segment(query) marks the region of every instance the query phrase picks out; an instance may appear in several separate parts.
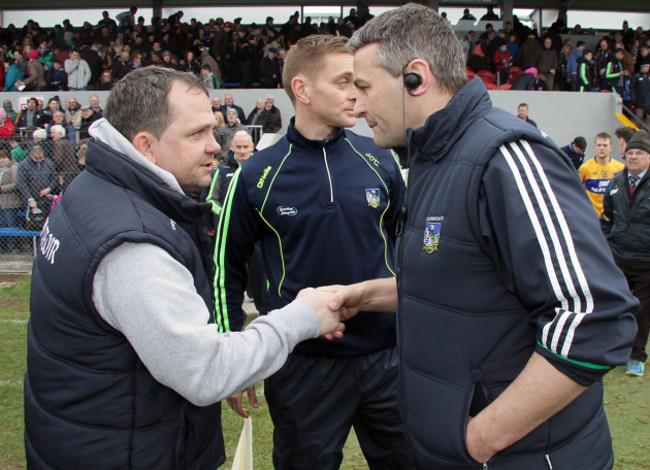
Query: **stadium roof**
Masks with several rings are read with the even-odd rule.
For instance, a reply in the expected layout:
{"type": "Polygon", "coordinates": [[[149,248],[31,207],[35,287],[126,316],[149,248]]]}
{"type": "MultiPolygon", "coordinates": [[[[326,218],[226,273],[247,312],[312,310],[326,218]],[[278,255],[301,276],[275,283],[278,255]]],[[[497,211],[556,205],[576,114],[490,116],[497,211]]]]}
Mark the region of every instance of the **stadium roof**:
{"type": "MultiPolygon", "coordinates": [[[[0,0],[0,10],[11,10],[91,8],[97,9],[106,8],[127,8],[133,5],[141,7],[165,7],[216,6],[311,6],[330,5],[357,6],[360,0],[312,0],[306,1],[294,0],[169,0],[164,2],[160,0],[151,0],[147,1],[137,0],[55,0],[0,0]]],[[[650,1],[642,0],[511,0],[514,8],[550,9],[591,10],[650,12],[650,1]]],[[[441,7],[450,6],[461,6],[475,7],[491,5],[498,6],[503,2],[499,0],[441,0],[437,2],[441,7]]],[[[406,2],[397,0],[367,0],[362,2],[370,6],[384,6],[399,5],[406,2]]],[[[430,3],[425,0],[418,3],[430,3]]]]}

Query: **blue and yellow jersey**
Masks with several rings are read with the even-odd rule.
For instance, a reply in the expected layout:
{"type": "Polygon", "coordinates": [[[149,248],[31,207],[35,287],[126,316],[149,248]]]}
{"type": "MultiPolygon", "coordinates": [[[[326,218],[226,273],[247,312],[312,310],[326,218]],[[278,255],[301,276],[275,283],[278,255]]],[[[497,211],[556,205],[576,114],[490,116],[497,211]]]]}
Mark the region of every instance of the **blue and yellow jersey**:
{"type": "Polygon", "coordinates": [[[594,157],[579,167],[579,176],[586,189],[587,193],[599,218],[603,211],[603,201],[604,195],[611,180],[617,172],[622,171],[625,167],[623,163],[613,159],[606,163],[599,163],[594,157]]]}

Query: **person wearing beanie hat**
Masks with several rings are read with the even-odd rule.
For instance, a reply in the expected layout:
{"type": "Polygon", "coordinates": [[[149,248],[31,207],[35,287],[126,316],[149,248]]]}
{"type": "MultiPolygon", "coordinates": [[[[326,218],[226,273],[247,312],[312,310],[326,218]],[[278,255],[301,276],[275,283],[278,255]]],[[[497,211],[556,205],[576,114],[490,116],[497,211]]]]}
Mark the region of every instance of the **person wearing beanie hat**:
{"type": "Polygon", "coordinates": [[[647,125],[650,125],[650,62],[644,62],[646,63],[641,63],[639,72],[634,74],[631,78],[629,87],[631,100],[634,106],[636,116],[640,119],[644,120],[647,125]]]}
{"type": "Polygon", "coordinates": [[[28,71],[28,75],[21,84],[24,85],[26,90],[43,91],[46,87],[44,66],[38,59],[38,50],[32,49],[29,54],[28,71]]]}
{"type": "Polygon", "coordinates": [[[0,134],[1,140],[7,139],[9,136],[13,135],[15,131],[15,127],[11,120],[12,119],[7,119],[7,115],[4,109],[0,107],[0,134]]]}
{"type": "Polygon", "coordinates": [[[626,374],[630,376],[643,376],[645,362],[648,356],[646,350],[650,328],[650,216],[650,185],[648,171],[650,164],[650,137],[645,130],[638,130],[628,143],[625,154],[626,160],[626,169],[616,175],[606,192],[604,202],[604,211],[600,221],[605,235],[609,242],[616,263],[627,279],[631,290],[641,303],[635,314],[638,329],[628,363],[626,374]]]}
{"type": "MultiPolygon", "coordinates": [[[[629,141],[626,148],[626,159],[630,150],[637,149],[643,151],[647,154],[650,154],[650,137],[647,131],[643,130],[638,130],[629,141]]],[[[628,160],[628,168],[630,163],[628,160]]]]}

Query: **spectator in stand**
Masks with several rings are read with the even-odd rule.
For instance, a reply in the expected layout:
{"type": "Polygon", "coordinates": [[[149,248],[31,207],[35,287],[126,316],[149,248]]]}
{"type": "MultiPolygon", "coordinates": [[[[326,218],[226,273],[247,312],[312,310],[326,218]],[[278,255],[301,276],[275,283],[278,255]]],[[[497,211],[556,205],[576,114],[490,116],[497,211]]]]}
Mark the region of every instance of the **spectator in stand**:
{"type": "Polygon", "coordinates": [[[541,50],[541,46],[535,34],[531,33],[523,43],[520,48],[517,60],[518,65],[523,69],[525,69],[536,66],[537,58],[541,50]]]}
{"type": "Polygon", "coordinates": [[[640,72],[633,75],[630,81],[630,87],[631,99],[634,106],[634,110],[636,115],[640,120],[644,121],[646,125],[650,126],[650,62],[644,63],[640,66],[640,72]]]}
{"type": "Polygon", "coordinates": [[[46,109],[44,109],[43,115],[40,122],[39,127],[47,127],[50,123],[52,121],[52,117],[55,111],[61,110],[61,105],[60,100],[58,96],[54,96],[48,100],[48,104],[46,109]]]}
{"type": "Polygon", "coordinates": [[[14,59],[16,64],[20,70],[23,77],[27,78],[29,74],[28,67],[28,60],[18,49],[13,52],[14,59]]]}
{"type": "Polygon", "coordinates": [[[612,57],[611,55],[606,65],[605,72],[603,76],[603,88],[619,94],[622,98],[625,84],[624,82],[625,77],[629,75],[627,70],[625,69],[623,61],[624,55],[623,49],[617,49],[612,57]]]}
{"type": "Polygon", "coordinates": [[[567,79],[571,91],[578,91],[579,87],[578,82],[578,59],[583,56],[584,51],[586,47],[586,43],[580,40],[576,42],[576,47],[569,55],[567,59],[566,71],[567,79]]]}
{"type": "Polygon", "coordinates": [[[29,153],[29,158],[25,158],[19,165],[17,173],[17,183],[21,198],[22,207],[29,209],[25,212],[34,213],[36,209],[46,216],[50,213],[51,200],[46,196],[53,194],[59,183],[57,174],[53,163],[50,159],[45,157],[43,148],[41,144],[33,144],[29,153]]]}
{"type": "Polygon", "coordinates": [[[215,138],[221,147],[221,157],[225,159],[227,157],[232,141],[234,134],[239,131],[244,131],[249,132],[247,127],[238,119],[238,114],[236,110],[231,108],[226,113],[226,124],[218,129],[217,129],[215,138]]]}
{"type": "Polygon", "coordinates": [[[589,49],[584,49],[583,55],[578,58],[577,63],[577,83],[578,91],[582,92],[585,91],[590,91],[593,81],[591,73],[593,62],[593,54],[589,49]]]}
{"type": "MultiPolygon", "coordinates": [[[[144,67],[142,63],[143,54],[138,51],[134,51],[131,55],[131,66],[132,70],[133,70],[144,67]]],[[[170,64],[164,66],[176,69],[176,67],[170,64]]]]}
{"type": "Polygon", "coordinates": [[[603,132],[596,135],[594,146],[596,152],[596,156],[581,165],[579,169],[579,176],[587,192],[587,194],[598,217],[600,217],[603,211],[603,198],[609,184],[615,173],[619,172],[626,167],[618,161],[611,158],[611,152],[613,148],[610,135],[603,132]]]}
{"type": "Polygon", "coordinates": [[[24,85],[25,90],[36,91],[42,91],[46,89],[44,75],[45,73],[43,65],[38,59],[38,54],[37,50],[31,50],[30,52],[28,64],[28,77],[18,85],[24,85]]]}
{"type": "Polygon", "coordinates": [[[113,33],[117,30],[117,22],[111,18],[110,17],[108,11],[103,11],[102,14],[102,19],[98,22],[98,26],[101,27],[106,27],[109,31],[113,33]]]}
{"type": "Polygon", "coordinates": [[[16,127],[18,128],[39,127],[43,117],[43,112],[37,109],[37,99],[32,97],[27,100],[27,107],[21,110],[18,114],[16,121],[16,127]]]}
{"type": "Polygon", "coordinates": [[[507,36],[507,48],[511,55],[513,63],[515,62],[519,52],[519,46],[517,36],[515,32],[509,32],[507,36]]]}
{"type": "MultiPolygon", "coordinates": [[[[163,60],[159,66],[176,70],[178,68],[173,64],[172,59],[173,55],[171,51],[168,50],[164,51],[162,56],[163,60]]],[[[134,59],[139,55],[136,51],[131,55],[132,63],[132,69],[139,68],[139,64],[134,63],[134,59]]]]}
{"type": "Polygon", "coordinates": [[[476,21],[476,17],[472,14],[468,8],[467,8],[463,10],[463,15],[460,19],[460,20],[467,21],[476,21]]]}
{"type": "Polygon", "coordinates": [[[7,139],[15,133],[15,127],[12,121],[8,118],[6,113],[4,109],[0,108],[0,143],[2,148],[4,148],[6,143],[7,139]]]}
{"type": "Polygon", "coordinates": [[[109,91],[111,90],[113,86],[113,82],[112,75],[110,71],[105,70],[104,72],[103,70],[102,76],[100,82],[98,86],[98,90],[103,91],[109,91]]]}
{"type": "Polygon", "coordinates": [[[124,77],[128,73],[133,70],[130,60],[130,53],[126,50],[122,50],[120,53],[119,58],[115,59],[113,63],[112,74],[114,80],[117,81],[124,77]]]}
{"type": "Polygon", "coordinates": [[[75,97],[70,97],[67,101],[67,108],[65,111],[65,121],[72,124],[76,128],[80,127],[82,117],[81,114],[81,106],[75,97]]]}
{"type": "Polygon", "coordinates": [[[583,163],[585,154],[586,146],[586,142],[585,138],[581,136],[577,136],[571,143],[561,149],[570,159],[574,166],[577,171],[583,163]]]}
{"type": "Polygon", "coordinates": [[[520,103],[518,107],[517,113],[517,117],[530,124],[535,127],[538,127],[536,123],[536,122],[529,118],[528,113],[529,109],[527,103],[520,103]]]}
{"type": "Polygon", "coordinates": [[[17,64],[10,60],[4,62],[5,83],[2,91],[19,91],[16,84],[20,85],[24,77],[24,76],[17,64]]]}
{"type": "Polygon", "coordinates": [[[66,136],[73,146],[76,146],[76,135],[75,128],[73,124],[65,121],[65,116],[62,110],[57,110],[52,113],[51,122],[46,125],[47,139],[52,140],[53,139],[52,132],[52,128],[55,124],[64,128],[66,132],[66,136]]]}
{"type": "MultiPolygon", "coordinates": [[[[12,160],[8,150],[4,148],[0,150],[0,227],[18,227],[18,214],[21,207],[21,203],[17,183],[17,176],[18,164],[12,160]]],[[[4,239],[0,245],[0,250],[4,252],[17,251],[20,249],[20,241],[15,237],[3,237],[4,239]]]]}
{"type": "Polygon", "coordinates": [[[480,18],[480,21],[497,21],[500,19],[498,15],[494,12],[494,7],[488,5],[487,9],[487,13],[480,18]]]}
{"type": "Polygon", "coordinates": [[[66,137],[66,129],[62,126],[54,125],[51,132],[53,143],[51,157],[58,175],[59,185],[56,192],[62,193],[72,179],[72,175],[76,163],[75,148],[66,137]]]}
{"type": "Polygon", "coordinates": [[[13,103],[9,100],[7,99],[3,101],[3,105],[2,110],[3,108],[5,112],[7,117],[15,124],[16,122],[17,113],[15,112],[13,108],[13,103]]]}
{"type": "Polygon", "coordinates": [[[610,42],[610,39],[607,37],[603,37],[599,42],[599,46],[596,52],[596,68],[598,79],[598,85],[602,88],[607,88],[605,85],[605,74],[607,65],[612,59],[614,55],[610,42]]]}
{"type": "Polygon", "coordinates": [[[87,90],[92,74],[87,61],[81,58],[80,51],[76,49],[71,53],[71,58],[65,61],[64,66],[66,72],[68,76],[68,86],[70,91],[83,90],[87,90]]]}
{"type": "Polygon", "coordinates": [[[212,72],[220,83],[221,82],[222,76],[221,70],[215,59],[211,56],[208,47],[201,47],[201,53],[199,59],[201,66],[206,65],[210,67],[211,74],[212,72]]]}
{"type": "Polygon", "coordinates": [[[634,73],[635,63],[635,57],[631,54],[630,50],[630,45],[623,42],[623,34],[619,31],[614,33],[614,51],[620,50],[619,49],[623,51],[623,60],[622,58],[624,69],[628,72],[628,76],[630,76],[634,73]]]}
{"type": "Polygon", "coordinates": [[[240,78],[240,88],[250,88],[257,74],[258,66],[254,43],[256,38],[252,35],[248,35],[245,31],[241,30],[238,32],[239,36],[236,52],[236,60],[239,68],[240,78]]]}
{"type": "Polygon", "coordinates": [[[640,130],[629,140],[626,151],[626,168],[614,177],[604,196],[604,209],[601,219],[601,226],[612,250],[615,262],[627,278],[630,290],[640,301],[640,305],[635,314],[638,328],[628,363],[626,375],[639,377],[644,375],[644,364],[648,356],[646,350],[650,328],[650,219],[648,215],[650,211],[650,187],[648,169],[650,165],[650,138],[645,130],[640,130]]]}
{"type": "Polygon", "coordinates": [[[201,66],[200,62],[196,59],[193,51],[190,50],[185,53],[184,61],[181,67],[182,71],[194,73],[196,75],[200,75],[201,71],[200,70],[201,66]]]}
{"type": "Polygon", "coordinates": [[[265,101],[263,97],[258,97],[256,101],[256,106],[249,114],[245,123],[250,126],[253,125],[261,125],[260,123],[262,122],[261,117],[265,108],[265,101]]]}
{"type": "Polygon", "coordinates": [[[116,18],[118,25],[118,30],[123,30],[126,28],[133,28],[136,24],[135,19],[135,15],[138,8],[133,5],[129,10],[118,14],[116,18]]]}
{"type": "Polygon", "coordinates": [[[263,119],[263,133],[275,133],[279,132],[282,127],[282,119],[280,110],[274,105],[275,101],[274,95],[268,94],[265,101],[265,112],[266,114],[263,119]]]}
{"type": "Polygon", "coordinates": [[[279,65],[277,61],[277,51],[274,47],[269,48],[266,56],[261,61],[259,66],[260,86],[262,88],[278,88],[281,78],[279,65]]]}
{"type": "MultiPolygon", "coordinates": [[[[82,120],[80,125],[79,132],[80,139],[88,139],[90,136],[88,130],[92,123],[101,118],[101,116],[93,112],[92,108],[88,107],[82,109],[82,120]]],[[[74,131],[74,127],[72,130],[74,131]]]]}
{"type": "Polygon", "coordinates": [[[24,147],[24,139],[18,134],[13,134],[9,139],[9,144],[11,157],[16,163],[20,163],[23,159],[27,157],[27,153],[24,147]]]}
{"type": "Polygon", "coordinates": [[[636,62],[636,65],[639,69],[641,65],[646,63],[650,63],[650,45],[646,45],[642,47],[640,47],[640,48],[636,62]]]}
{"type": "Polygon", "coordinates": [[[206,84],[206,88],[209,90],[219,89],[220,84],[216,76],[212,73],[209,65],[205,64],[200,67],[200,74],[206,84]]]}
{"type": "MultiPolygon", "coordinates": [[[[213,96],[211,101],[212,105],[212,110],[213,112],[217,111],[221,112],[222,104],[221,98],[219,96],[215,95],[216,96],[213,96]]],[[[222,116],[223,118],[223,113],[222,116]]]]}
{"type": "Polygon", "coordinates": [[[96,117],[97,119],[103,117],[103,110],[100,105],[100,100],[99,96],[95,95],[91,95],[89,99],[89,106],[93,113],[96,117]]]}
{"type": "Polygon", "coordinates": [[[470,51],[473,49],[474,45],[475,32],[471,30],[464,36],[460,39],[460,43],[465,57],[465,63],[468,64],[470,51]]]}
{"type": "MultiPolygon", "coordinates": [[[[230,109],[234,109],[240,122],[246,122],[246,116],[242,108],[234,104],[234,99],[232,94],[226,94],[224,98],[224,105],[219,109],[225,117],[230,109]]],[[[225,148],[229,150],[229,145],[225,148]]]]}
{"type": "Polygon", "coordinates": [[[538,78],[545,81],[549,90],[554,90],[554,81],[559,65],[557,52],[552,47],[552,39],[548,37],[544,39],[544,48],[539,51],[535,64],[538,71],[538,78]]]}
{"type": "Polygon", "coordinates": [[[226,121],[221,113],[221,111],[212,111],[214,114],[214,118],[217,122],[217,123],[214,128],[214,134],[216,135],[217,129],[218,131],[220,127],[222,127],[226,125],[226,121]]]}
{"type": "Polygon", "coordinates": [[[508,52],[507,44],[503,43],[496,52],[494,57],[494,61],[496,66],[497,74],[497,85],[501,85],[507,83],[509,78],[511,62],[512,62],[512,58],[509,51],[508,52]]]}
{"type": "Polygon", "coordinates": [[[80,58],[88,64],[91,76],[87,86],[91,89],[95,89],[97,83],[104,68],[103,60],[99,53],[100,46],[98,43],[94,43],[90,46],[83,46],[80,50],[80,58]]]}
{"type": "Polygon", "coordinates": [[[54,59],[52,63],[53,73],[52,78],[50,82],[50,89],[56,91],[68,91],[68,78],[67,74],[58,59],[54,59]]]}

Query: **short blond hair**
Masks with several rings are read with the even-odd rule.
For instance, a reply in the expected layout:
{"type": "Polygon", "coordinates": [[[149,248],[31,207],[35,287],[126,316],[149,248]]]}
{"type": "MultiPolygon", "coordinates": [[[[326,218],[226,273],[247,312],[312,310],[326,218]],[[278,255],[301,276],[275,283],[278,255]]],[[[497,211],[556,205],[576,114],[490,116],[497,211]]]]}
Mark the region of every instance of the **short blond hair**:
{"type": "Polygon", "coordinates": [[[290,49],[285,60],[282,79],[285,91],[294,105],[296,99],[291,87],[291,83],[294,77],[301,73],[309,75],[317,73],[322,65],[322,60],[325,55],[332,53],[343,53],[350,54],[346,47],[348,38],[329,35],[312,35],[301,39],[293,46],[290,49]]]}

